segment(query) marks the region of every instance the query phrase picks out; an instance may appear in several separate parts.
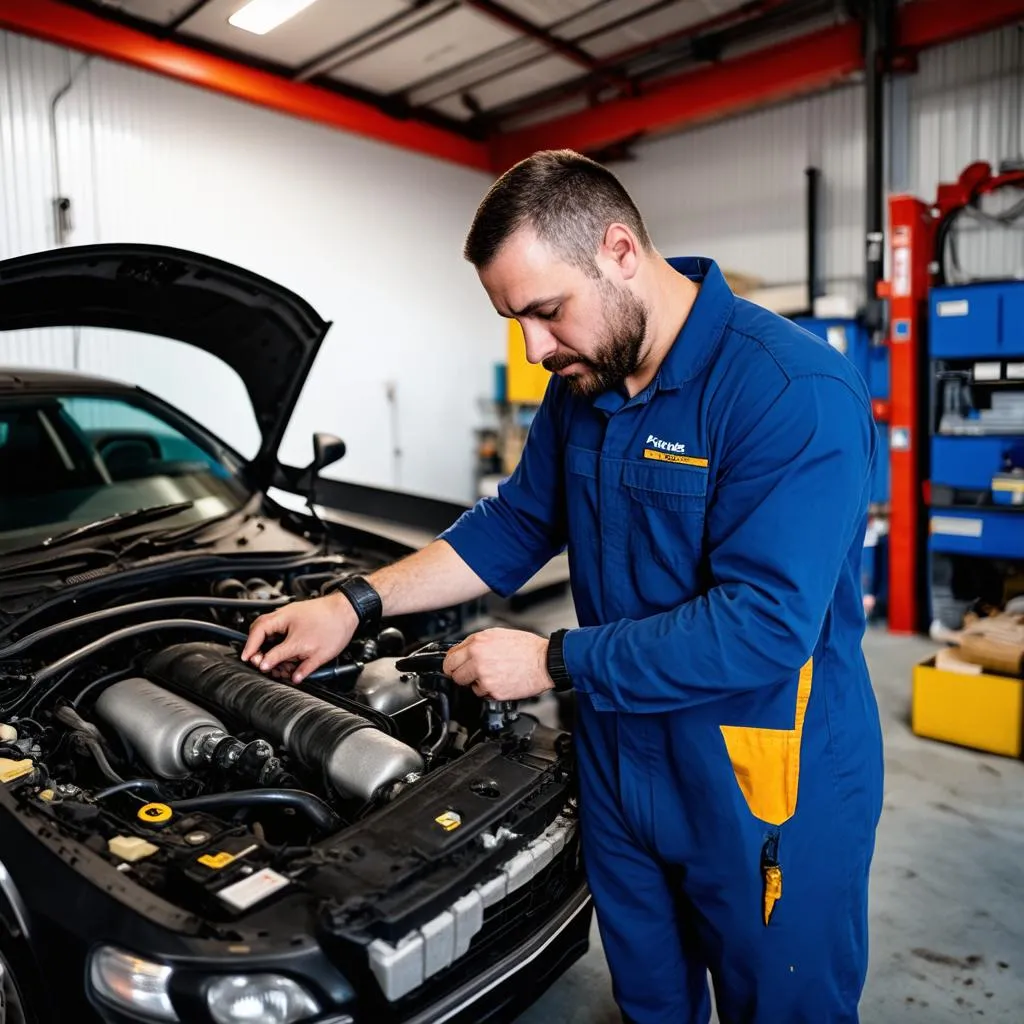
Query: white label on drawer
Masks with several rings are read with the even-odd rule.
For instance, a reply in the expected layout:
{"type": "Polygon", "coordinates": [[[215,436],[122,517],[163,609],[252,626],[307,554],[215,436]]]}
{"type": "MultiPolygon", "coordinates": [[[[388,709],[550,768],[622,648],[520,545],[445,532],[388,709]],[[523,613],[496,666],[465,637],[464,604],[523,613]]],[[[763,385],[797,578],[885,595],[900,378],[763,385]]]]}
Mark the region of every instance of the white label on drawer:
{"type": "Polygon", "coordinates": [[[934,534],[979,538],[982,536],[983,520],[979,519],[944,516],[932,516],[930,523],[930,532],[934,534]]]}
{"type": "Polygon", "coordinates": [[[973,379],[977,381],[996,381],[1001,379],[1002,371],[1002,364],[999,362],[984,362],[980,363],[975,363],[973,369],[973,379]]]}
{"type": "Polygon", "coordinates": [[[1024,379],[1024,362],[1008,362],[1006,365],[1006,377],[1009,379],[1024,379]]]}
{"type": "Polygon", "coordinates": [[[938,316],[943,317],[960,317],[968,315],[969,311],[969,302],[966,298],[961,300],[955,300],[941,301],[936,304],[936,311],[938,316]]]}

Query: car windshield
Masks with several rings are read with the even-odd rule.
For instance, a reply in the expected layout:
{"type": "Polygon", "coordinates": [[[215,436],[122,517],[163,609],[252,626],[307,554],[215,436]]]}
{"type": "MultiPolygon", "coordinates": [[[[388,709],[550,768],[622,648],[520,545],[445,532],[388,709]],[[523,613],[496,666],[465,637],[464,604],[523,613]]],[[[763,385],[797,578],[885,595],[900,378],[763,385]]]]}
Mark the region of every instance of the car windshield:
{"type": "Polygon", "coordinates": [[[184,526],[229,513],[240,507],[248,496],[234,460],[185,424],[172,422],[134,397],[48,394],[44,396],[6,396],[0,399],[0,551],[23,547],[50,536],[105,517],[177,502],[192,502],[191,507],[172,517],[160,520],[157,529],[184,526]]]}

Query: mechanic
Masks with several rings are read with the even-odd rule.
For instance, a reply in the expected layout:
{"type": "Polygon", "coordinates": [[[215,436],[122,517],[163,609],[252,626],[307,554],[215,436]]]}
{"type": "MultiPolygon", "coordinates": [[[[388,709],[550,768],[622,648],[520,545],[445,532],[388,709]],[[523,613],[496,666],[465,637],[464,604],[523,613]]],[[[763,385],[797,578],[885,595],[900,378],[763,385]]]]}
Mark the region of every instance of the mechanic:
{"type": "Polygon", "coordinates": [[[567,545],[578,625],[546,638],[506,628],[480,631],[448,652],[444,670],[482,697],[510,701],[569,686],[575,690],[583,854],[617,1002],[625,1020],[643,1024],[708,1021],[710,971],[722,1022],[855,1022],[866,972],[868,875],[881,808],[882,746],[879,717],[861,645],[865,625],[859,576],[870,480],[878,443],[866,386],[847,358],[783,318],[735,296],[713,260],[659,256],[631,198],[610,171],[572,151],[540,152],[506,172],[483,198],[464,248],[498,314],[520,320],[529,360],[553,372],[517,468],[495,497],[482,499],[427,548],[323,598],[285,607],[256,619],[242,657],[297,684],[381,617],[447,606],[491,592],[509,596],[567,545]]]}

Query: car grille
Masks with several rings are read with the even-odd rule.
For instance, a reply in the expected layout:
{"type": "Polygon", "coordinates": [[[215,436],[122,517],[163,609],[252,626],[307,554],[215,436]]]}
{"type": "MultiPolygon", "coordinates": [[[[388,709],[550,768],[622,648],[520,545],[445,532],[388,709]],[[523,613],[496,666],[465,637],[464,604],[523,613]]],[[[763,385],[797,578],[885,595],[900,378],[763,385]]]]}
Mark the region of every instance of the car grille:
{"type": "Polygon", "coordinates": [[[373,1021],[383,1024],[392,1019],[405,1019],[448,994],[504,958],[510,950],[526,941],[578,888],[582,880],[577,829],[572,828],[557,854],[528,880],[483,910],[482,923],[463,954],[441,969],[431,973],[407,995],[398,998],[374,1000],[365,1007],[373,1021]]]}

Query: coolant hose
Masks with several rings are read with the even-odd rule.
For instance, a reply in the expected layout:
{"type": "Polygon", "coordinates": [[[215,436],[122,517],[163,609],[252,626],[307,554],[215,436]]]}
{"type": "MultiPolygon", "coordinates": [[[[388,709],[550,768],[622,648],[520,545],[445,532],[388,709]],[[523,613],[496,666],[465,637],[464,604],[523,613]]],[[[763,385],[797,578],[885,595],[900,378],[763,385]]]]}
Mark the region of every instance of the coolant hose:
{"type": "Polygon", "coordinates": [[[37,672],[25,688],[14,701],[0,709],[5,715],[15,713],[27,704],[47,682],[76,666],[77,664],[113,643],[150,632],[173,629],[186,629],[192,632],[203,632],[223,638],[245,643],[249,636],[240,632],[221,625],[200,620],[178,619],[164,619],[130,625],[105,635],[49,664],[37,672]]]}
{"type": "Polygon", "coordinates": [[[290,598],[259,600],[199,595],[194,597],[173,597],[144,600],[97,610],[47,626],[27,635],[12,643],[0,648],[0,660],[16,657],[36,644],[64,632],[127,615],[145,612],[166,611],[181,607],[196,606],[215,607],[245,611],[270,611],[291,602],[290,598]]]}
{"type": "Polygon", "coordinates": [[[170,802],[168,806],[177,813],[225,808],[248,808],[262,805],[287,807],[302,811],[321,830],[326,832],[336,828],[341,821],[328,805],[313,794],[301,790],[283,789],[255,789],[203,795],[170,802]]]}

